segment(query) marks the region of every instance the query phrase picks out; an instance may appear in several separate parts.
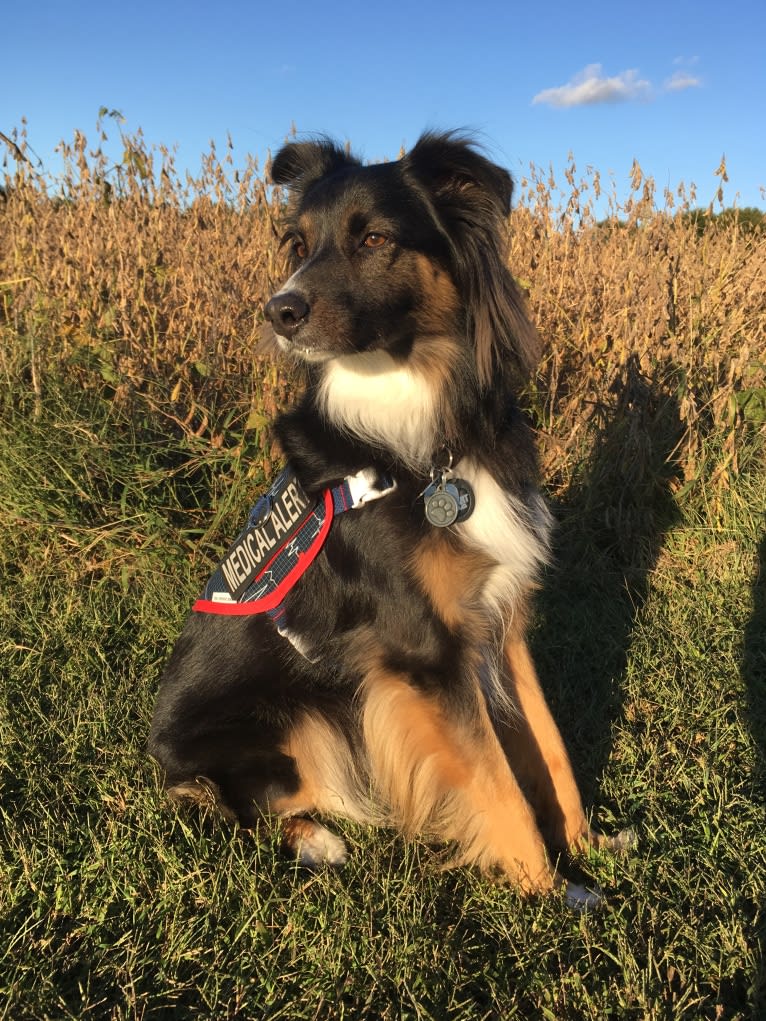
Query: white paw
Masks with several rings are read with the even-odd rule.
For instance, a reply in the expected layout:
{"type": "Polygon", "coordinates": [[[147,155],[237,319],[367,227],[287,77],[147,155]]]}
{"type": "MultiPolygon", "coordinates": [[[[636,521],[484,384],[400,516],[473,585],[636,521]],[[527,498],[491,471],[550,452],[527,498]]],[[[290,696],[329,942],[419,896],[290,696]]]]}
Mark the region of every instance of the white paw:
{"type": "Polygon", "coordinates": [[[584,912],[595,909],[599,904],[601,900],[601,893],[596,889],[589,889],[581,885],[570,882],[566,883],[565,898],[568,907],[578,912],[584,912]]]}
{"type": "Polygon", "coordinates": [[[344,841],[322,825],[317,823],[312,826],[311,831],[303,833],[297,843],[296,852],[299,864],[309,867],[316,867],[325,864],[339,866],[347,863],[348,853],[344,841]]]}

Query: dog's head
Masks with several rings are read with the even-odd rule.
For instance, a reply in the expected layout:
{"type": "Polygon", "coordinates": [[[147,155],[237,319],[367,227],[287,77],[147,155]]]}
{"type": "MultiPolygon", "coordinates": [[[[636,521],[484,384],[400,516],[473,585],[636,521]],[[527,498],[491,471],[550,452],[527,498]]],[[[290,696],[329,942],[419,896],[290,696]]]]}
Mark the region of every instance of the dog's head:
{"type": "Polygon", "coordinates": [[[272,163],[272,180],[290,189],[284,244],[288,246],[292,275],[264,310],[281,348],[309,362],[321,363],[357,353],[385,351],[397,362],[417,357],[418,350],[443,341],[467,355],[477,384],[484,389],[511,363],[524,376],[532,370],[538,357],[538,337],[524,315],[519,293],[506,265],[504,237],[513,186],[508,172],[490,161],[468,140],[453,133],[424,135],[410,152],[396,162],[366,166],[328,139],[286,144],[272,163]]]}

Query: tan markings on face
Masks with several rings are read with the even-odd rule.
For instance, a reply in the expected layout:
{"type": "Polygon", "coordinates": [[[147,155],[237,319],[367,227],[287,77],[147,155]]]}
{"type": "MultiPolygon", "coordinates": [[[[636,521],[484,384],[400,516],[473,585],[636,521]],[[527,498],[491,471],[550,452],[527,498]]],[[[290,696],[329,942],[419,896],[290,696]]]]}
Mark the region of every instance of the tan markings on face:
{"type": "Polygon", "coordinates": [[[457,315],[460,303],[457,291],[448,273],[422,253],[418,253],[415,258],[420,290],[423,297],[423,308],[419,314],[420,334],[426,336],[431,334],[455,338],[457,315]]]}

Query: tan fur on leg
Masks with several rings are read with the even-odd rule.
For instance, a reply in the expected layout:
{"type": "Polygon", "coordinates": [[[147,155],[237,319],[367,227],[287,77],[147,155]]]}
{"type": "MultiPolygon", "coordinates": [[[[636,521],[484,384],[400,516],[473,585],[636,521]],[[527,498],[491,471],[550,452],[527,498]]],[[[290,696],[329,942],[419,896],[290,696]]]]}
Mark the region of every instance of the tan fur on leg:
{"type": "Polygon", "coordinates": [[[526,643],[521,637],[511,637],[506,644],[505,651],[510,674],[509,682],[514,700],[522,719],[498,725],[498,732],[513,769],[531,800],[552,844],[560,848],[573,848],[588,840],[589,830],[579,791],[565,746],[544,696],[526,643]]]}
{"type": "Polygon", "coordinates": [[[500,871],[525,892],[551,890],[555,880],[531,809],[512,774],[493,729],[477,684],[475,713],[470,724],[454,722],[436,700],[415,689],[406,678],[380,670],[369,673],[364,686],[363,733],[372,776],[383,801],[389,806],[393,822],[406,832],[420,832],[458,844],[458,862],[475,864],[487,871],[500,871]]]}

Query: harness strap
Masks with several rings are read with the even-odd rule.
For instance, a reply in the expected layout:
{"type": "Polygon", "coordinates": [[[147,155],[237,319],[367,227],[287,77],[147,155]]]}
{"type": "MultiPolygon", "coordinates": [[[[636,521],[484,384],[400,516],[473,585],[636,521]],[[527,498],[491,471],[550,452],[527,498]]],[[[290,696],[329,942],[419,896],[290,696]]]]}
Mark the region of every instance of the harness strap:
{"type": "Polygon", "coordinates": [[[284,600],[289,592],[317,557],[324,545],[335,515],[352,510],[387,495],[395,489],[395,482],[370,468],[364,469],[324,492],[313,507],[304,493],[292,469],[288,466],[265,496],[261,497],[250,512],[247,526],[239,535],[210,578],[202,594],[192,606],[194,612],[231,616],[267,613],[281,632],[296,643],[286,628],[284,600]]]}

